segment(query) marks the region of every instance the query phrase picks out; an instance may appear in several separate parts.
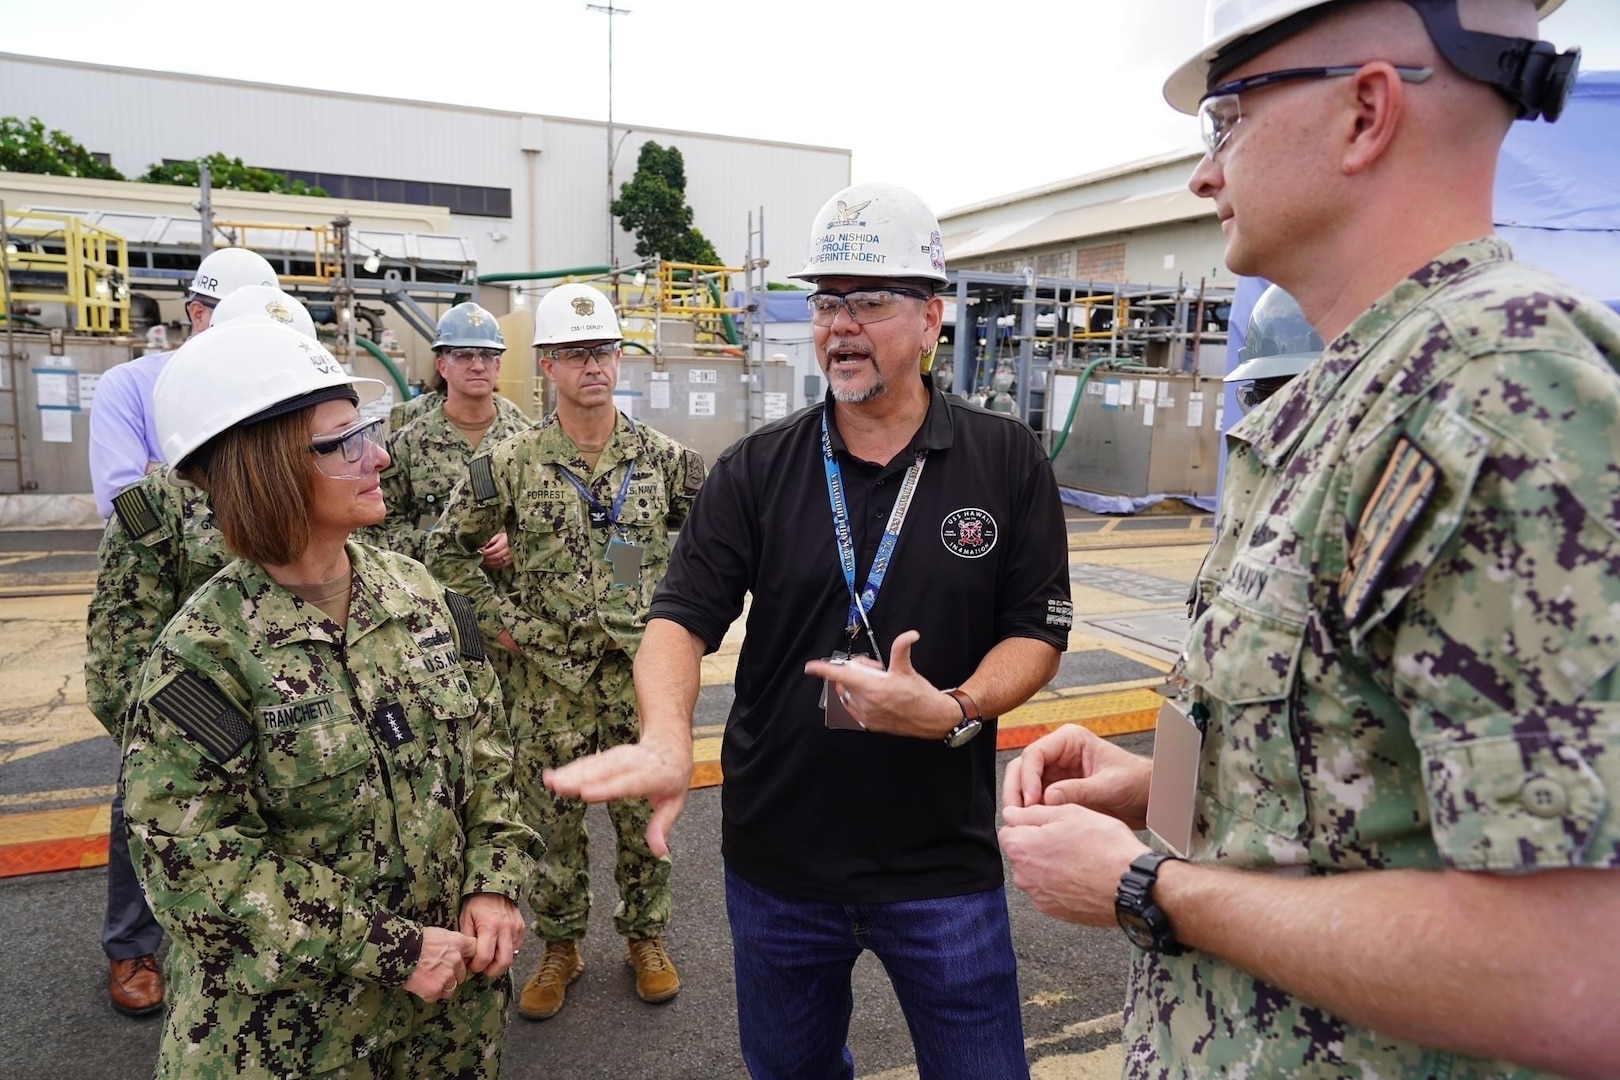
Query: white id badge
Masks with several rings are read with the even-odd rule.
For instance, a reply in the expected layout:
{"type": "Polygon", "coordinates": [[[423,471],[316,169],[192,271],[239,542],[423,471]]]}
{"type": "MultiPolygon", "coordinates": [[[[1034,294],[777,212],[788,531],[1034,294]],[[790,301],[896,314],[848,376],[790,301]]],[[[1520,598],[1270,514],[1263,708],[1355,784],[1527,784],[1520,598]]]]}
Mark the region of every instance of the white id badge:
{"type": "Polygon", "coordinates": [[[1186,857],[1190,846],[1201,753],[1202,732],[1178,702],[1166,700],[1158,713],[1146,823],[1149,830],[1178,856],[1186,857]]]}

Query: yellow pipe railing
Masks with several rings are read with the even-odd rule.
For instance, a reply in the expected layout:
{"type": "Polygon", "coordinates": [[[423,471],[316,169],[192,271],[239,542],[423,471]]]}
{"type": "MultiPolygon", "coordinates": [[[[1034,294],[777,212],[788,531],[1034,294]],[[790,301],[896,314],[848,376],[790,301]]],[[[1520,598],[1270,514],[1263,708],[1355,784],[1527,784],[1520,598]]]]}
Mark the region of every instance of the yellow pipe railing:
{"type": "Polygon", "coordinates": [[[121,235],[86,222],[74,215],[28,210],[15,213],[15,220],[7,223],[8,240],[17,250],[8,254],[12,279],[33,274],[62,277],[62,288],[32,286],[7,290],[7,282],[0,277],[0,311],[10,311],[13,303],[65,303],[71,310],[74,329],[83,333],[129,332],[128,258],[126,242],[121,235]]]}

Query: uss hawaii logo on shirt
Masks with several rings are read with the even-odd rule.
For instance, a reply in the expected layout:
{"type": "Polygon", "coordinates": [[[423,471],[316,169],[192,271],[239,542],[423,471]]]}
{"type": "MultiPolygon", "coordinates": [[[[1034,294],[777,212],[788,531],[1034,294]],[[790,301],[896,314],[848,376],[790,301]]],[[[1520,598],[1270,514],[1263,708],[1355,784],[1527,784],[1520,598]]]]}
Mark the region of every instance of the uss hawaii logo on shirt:
{"type": "Polygon", "coordinates": [[[988,554],[995,546],[998,536],[998,529],[994,518],[987,512],[979,508],[969,507],[955,510],[946,515],[941,524],[941,541],[948,550],[961,558],[976,559],[988,554]]]}

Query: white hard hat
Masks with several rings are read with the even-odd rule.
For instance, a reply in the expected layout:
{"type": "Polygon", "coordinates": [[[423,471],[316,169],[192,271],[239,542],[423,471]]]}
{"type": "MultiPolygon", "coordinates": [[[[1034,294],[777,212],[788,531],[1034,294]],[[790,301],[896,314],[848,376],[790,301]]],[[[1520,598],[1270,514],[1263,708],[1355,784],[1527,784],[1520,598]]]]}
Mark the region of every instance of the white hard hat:
{"type": "MultiPolygon", "coordinates": [[[[1228,47],[1243,38],[1276,25],[1294,16],[1337,0],[1207,0],[1203,46],[1193,57],[1175,69],[1166,80],[1163,92],[1168,103],[1180,112],[1194,115],[1198,110],[1199,102],[1206,92],[1211,64],[1228,47]]],[[[1562,4],[1564,0],[1535,0],[1538,13],[1543,18],[1562,4]]]]}
{"type": "Polygon", "coordinates": [[[604,294],[592,286],[577,283],[558,286],[547,293],[536,307],[534,346],[551,345],[590,340],[621,339],[622,334],[619,322],[611,304],[604,294]]]}
{"type": "Polygon", "coordinates": [[[938,222],[932,211],[913,192],[893,184],[872,182],[853,185],[835,194],[818,213],[812,227],[805,268],[787,277],[812,281],[823,276],[838,276],[925,279],[943,285],[946,281],[943,243],[938,222]]]}
{"type": "Polygon", "coordinates": [[[191,295],[208,297],[219,301],[239,288],[249,285],[276,285],[278,281],[276,272],[269,262],[257,253],[241,247],[228,247],[215,250],[202,259],[190,288],[191,295]]]}
{"type": "Polygon", "coordinates": [[[218,304],[210,321],[210,328],[216,328],[235,319],[246,318],[265,320],[287,326],[312,339],[317,337],[315,325],[307,309],[300,301],[272,285],[248,285],[233,291],[218,304]]]}
{"type": "Polygon", "coordinates": [[[291,328],[264,318],[240,318],[189,339],[166,363],[153,393],[154,419],[164,459],[176,467],[215,436],[245,421],[257,422],[338,397],[355,396],[362,405],[378,396],[384,385],[377,380],[351,376],[321,344],[291,328]]]}

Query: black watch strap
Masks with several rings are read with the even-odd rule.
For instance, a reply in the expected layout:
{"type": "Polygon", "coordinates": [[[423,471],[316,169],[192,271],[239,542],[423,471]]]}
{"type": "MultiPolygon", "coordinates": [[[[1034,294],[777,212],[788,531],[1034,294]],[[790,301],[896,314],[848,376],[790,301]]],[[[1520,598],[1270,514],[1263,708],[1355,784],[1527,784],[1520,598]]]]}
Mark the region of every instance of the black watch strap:
{"type": "Polygon", "coordinates": [[[1147,852],[1135,859],[1121,878],[1116,891],[1115,909],[1118,922],[1132,942],[1144,949],[1168,955],[1179,955],[1186,950],[1175,938],[1167,915],[1153,902],[1152,893],[1160,868],[1165,861],[1181,861],[1175,856],[1158,852],[1147,852]]]}

